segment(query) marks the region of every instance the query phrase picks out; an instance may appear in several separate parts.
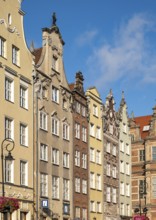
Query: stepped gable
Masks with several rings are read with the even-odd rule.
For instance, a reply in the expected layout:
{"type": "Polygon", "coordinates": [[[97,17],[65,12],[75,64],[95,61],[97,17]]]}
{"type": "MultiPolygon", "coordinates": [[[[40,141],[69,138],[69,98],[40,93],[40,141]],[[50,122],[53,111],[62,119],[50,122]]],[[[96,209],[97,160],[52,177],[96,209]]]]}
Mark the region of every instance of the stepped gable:
{"type": "Polygon", "coordinates": [[[152,115],[148,115],[146,116],[135,117],[134,119],[135,123],[140,126],[140,130],[141,138],[144,139],[149,135],[149,128],[148,130],[144,129],[146,130],[143,129],[145,125],[146,126],[150,126],[150,122],[152,115]]]}

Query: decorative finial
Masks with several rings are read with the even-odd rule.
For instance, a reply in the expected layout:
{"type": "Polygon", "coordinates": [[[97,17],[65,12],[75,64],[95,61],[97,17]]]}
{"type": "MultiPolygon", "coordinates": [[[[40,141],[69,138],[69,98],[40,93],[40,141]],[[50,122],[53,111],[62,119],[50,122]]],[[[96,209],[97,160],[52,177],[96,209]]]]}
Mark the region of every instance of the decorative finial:
{"type": "Polygon", "coordinates": [[[53,20],[53,26],[56,26],[56,21],[57,21],[56,17],[56,13],[54,12],[52,16],[53,20]]]}
{"type": "Polygon", "coordinates": [[[131,114],[131,118],[134,119],[134,112],[132,110],[131,114]]]}
{"type": "Polygon", "coordinates": [[[124,91],[122,91],[122,99],[124,99],[124,91]]]}

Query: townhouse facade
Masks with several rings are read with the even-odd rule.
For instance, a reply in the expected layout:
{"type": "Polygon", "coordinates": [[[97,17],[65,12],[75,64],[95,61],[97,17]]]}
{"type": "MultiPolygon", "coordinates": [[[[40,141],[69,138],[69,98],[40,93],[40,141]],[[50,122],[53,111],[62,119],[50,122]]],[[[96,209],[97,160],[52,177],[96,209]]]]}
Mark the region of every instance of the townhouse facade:
{"type": "MultiPolygon", "coordinates": [[[[27,46],[23,30],[23,21],[24,13],[21,9],[21,1],[15,0],[6,1],[0,0],[0,73],[1,109],[0,118],[1,130],[0,141],[1,145],[0,182],[0,196],[3,196],[18,200],[20,208],[12,213],[8,212],[0,213],[0,219],[10,219],[14,220],[21,219],[33,219],[33,99],[32,64],[33,58],[27,46]],[[12,160],[7,160],[12,158],[7,157],[10,152],[14,159],[12,160]]],[[[9,211],[12,207],[8,207],[9,211]]]]}
{"type": "Polygon", "coordinates": [[[86,94],[88,104],[89,130],[89,144],[88,142],[89,150],[89,179],[90,183],[89,194],[89,215],[88,219],[92,220],[102,220],[103,218],[103,164],[103,159],[102,157],[103,153],[103,149],[102,122],[102,101],[98,92],[96,88],[92,86],[92,88],[87,89],[86,94]]]}
{"type": "Polygon", "coordinates": [[[113,219],[115,220],[119,219],[119,125],[116,111],[115,110],[115,103],[113,95],[111,89],[106,99],[103,112],[103,147],[104,151],[103,155],[104,165],[104,174],[103,189],[104,195],[103,193],[104,199],[104,219],[107,220],[113,219]]]}
{"type": "Polygon", "coordinates": [[[73,140],[72,100],[72,95],[65,75],[63,63],[63,48],[64,42],[61,36],[59,29],[56,24],[56,16],[54,12],[51,28],[42,28],[42,48],[33,51],[36,58],[35,71],[33,75],[34,79],[34,88],[35,106],[34,110],[35,118],[35,128],[36,132],[35,139],[35,174],[36,172],[35,181],[35,199],[36,219],[65,219],[73,218],[73,185],[72,181],[73,173],[73,140]]]}
{"type": "Polygon", "coordinates": [[[141,215],[153,220],[156,219],[156,215],[155,208],[156,198],[155,194],[156,190],[156,159],[155,155],[156,145],[156,106],[154,106],[152,115],[142,116],[138,117],[134,117],[134,114],[130,119],[130,130],[132,141],[132,206],[133,216],[141,215]]]}
{"type": "Polygon", "coordinates": [[[129,130],[129,120],[127,112],[127,105],[124,97],[124,93],[122,91],[122,97],[118,113],[119,123],[119,162],[120,172],[119,177],[120,193],[119,197],[120,205],[119,203],[120,209],[119,207],[120,214],[120,218],[123,219],[127,219],[125,220],[131,219],[132,215],[131,200],[131,154],[131,138],[129,130]]]}
{"type": "Polygon", "coordinates": [[[72,191],[73,197],[73,219],[88,219],[88,210],[89,190],[88,183],[89,185],[88,166],[88,159],[89,155],[88,150],[88,126],[87,103],[87,99],[86,99],[84,90],[83,85],[83,80],[84,82],[83,76],[81,72],[77,72],[76,75],[74,84],[70,84],[70,86],[72,93],[72,101],[73,105],[72,109],[73,115],[73,130],[74,128],[73,137],[73,193],[72,191]]]}

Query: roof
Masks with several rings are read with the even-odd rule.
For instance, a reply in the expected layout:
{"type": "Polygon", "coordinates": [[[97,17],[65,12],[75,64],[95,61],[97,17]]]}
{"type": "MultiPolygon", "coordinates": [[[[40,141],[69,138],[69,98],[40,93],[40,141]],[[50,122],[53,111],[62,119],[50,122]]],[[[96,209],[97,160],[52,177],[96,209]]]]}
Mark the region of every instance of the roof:
{"type": "Polygon", "coordinates": [[[37,64],[40,58],[42,50],[42,48],[37,48],[39,49],[33,49],[35,50],[31,53],[35,56],[35,64],[37,64]]]}
{"type": "Polygon", "coordinates": [[[149,132],[148,125],[150,125],[150,122],[152,115],[146,115],[148,116],[144,116],[136,117],[134,119],[135,123],[140,126],[140,130],[141,138],[144,139],[149,135],[149,132]]]}

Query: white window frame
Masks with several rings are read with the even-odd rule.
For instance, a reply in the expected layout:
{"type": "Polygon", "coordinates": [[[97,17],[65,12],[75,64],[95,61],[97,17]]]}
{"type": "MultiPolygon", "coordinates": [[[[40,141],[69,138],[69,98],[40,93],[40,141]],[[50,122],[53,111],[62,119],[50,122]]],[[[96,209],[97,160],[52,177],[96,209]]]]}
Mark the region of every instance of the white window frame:
{"type": "Polygon", "coordinates": [[[106,146],[106,152],[109,153],[110,153],[110,143],[111,142],[107,141],[106,146]]]}
{"type": "Polygon", "coordinates": [[[59,89],[54,86],[52,86],[52,101],[59,104],[59,89]]]}
{"type": "Polygon", "coordinates": [[[94,172],[90,172],[90,188],[95,189],[95,173],[94,172]]]}
{"type": "Polygon", "coordinates": [[[62,128],[63,138],[65,140],[69,140],[69,125],[67,123],[63,123],[62,127],[64,128],[62,128]]]}
{"type": "Polygon", "coordinates": [[[113,165],[112,170],[112,177],[115,178],[117,177],[117,169],[115,165],[113,165]]]}
{"type": "Polygon", "coordinates": [[[75,166],[81,167],[80,166],[80,151],[76,150],[75,153],[75,166]]]}
{"type": "Polygon", "coordinates": [[[28,146],[28,126],[22,123],[20,123],[20,145],[24,146],[28,146]]]}
{"type": "Polygon", "coordinates": [[[40,129],[42,129],[46,131],[47,131],[47,125],[48,117],[46,112],[42,111],[40,111],[40,129]]]}
{"type": "Polygon", "coordinates": [[[18,48],[14,45],[12,45],[12,63],[18,66],[20,66],[20,52],[19,48],[18,48]]]}
{"type": "Polygon", "coordinates": [[[48,175],[44,173],[40,173],[40,187],[41,193],[40,191],[41,195],[42,196],[48,196],[48,175]]]}
{"type": "Polygon", "coordinates": [[[6,40],[2,37],[0,35],[0,56],[6,58],[6,40]]]}
{"type": "Polygon", "coordinates": [[[52,56],[52,69],[56,71],[58,71],[58,58],[56,56],[52,56]]]}
{"type": "Polygon", "coordinates": [[[107,163],[106,166],[106,174],[107,176],[111,176],[111,167],[110,163],[107,163]]]}
{"type": "Polygon", "coordinates": [[[52,163],[55,165],[59,165],[59,150],[55,148],[52,148],[52,163]]]}
{"type": "Polygon", "coordinates": [[[76,122],[75,125],[75,137],[78,139],[80,139],[80,124],[76,122]]]}
{"type": "Polygon", "coordinates": [[[124,142],[122,141],[120,141],[120,151],[123,152],[124,152],[124,142]]]}
{"type": "Polygon", "coordinates": [[[20,87],[20,107],[27,109],[28,109],[28,87],[25,86],[21,84],[20,87]]]}
{"type": "Polygon", "coordinates": [[[53,135],[59,136],[59,122],[58,118],[54,117],[52,117],[52,119],[51,130],[53,135]]]}
{"type": "Polygon", "coordinates": [[[82,220],[87,220],[87,209],[86,208],[82,208],[82,220]]]}
{"type": "Polygon", "coordinates": [[[111,202],[111,188],[107,186],[106,189],[106,200],[107,202],[111,202]]]}
{"type": "Polygon", "coordinates": [[[12,183],[14,183],[14,161],[9,160],[5,160],[5,182],[12,183]]]}
{"type": "Polygon", "coordinates": [[[79,177],[75,177],[75,192],[80,193],[80,178],[79,177]]]}
{"type": "Polygon", "coordinates": [[[124,188],[124,182],[120,182],[120,195],[125,195],[125,188],[124,190],[125,186],[124,188]]]}
{"type": "Polygon", "coordinates": [[[112,201],[113,203],[117,203],[117,189],[116,188],[112,188],[112,201]]]}
{"type": "Polygon", "coordinates": [[[63,182],[63,199],[69,201],[70,199],[70,183],[69,179],[65,179],[64,177],[63,182]]]}
{"type": "Polygon", "coordinates": [[[78,219],[76,220],[80,219],[80,207],[77,207],[76,205],[75,210],[75,219],[78,219]]]}
{"type": "Polygon", "coordinates": [[[87,180],[83,179],[82,180],[82,192],[83,194],[87,194],[87,180]]]}
{"type": "Polygon", "coordinates": [[[91,147],[90,150],[90,160],[91,162],[95,162],[95,149],[91,147]]]}
{"type": "Polygon", "coordinates": [[[116,156],[116,152],[117,148],[116,145],[113,144],[112,151],[113,156],[116,156]]]}
{"type": "Polygon", "coordinates": [[[94,104],[93,105],[93,115],[97,117],[98,117],[98,106],[94,104]]]}
{"type": "Polygon", "coordinates": [[[126,175],[130,175],[130,164],[128,163],[126,163],[126,175]]]}
{"type": "Polygon", "coordinates": [[[20,160],[20,184],[24,186],[27,186],[28,184],[28,162],[26,161],[20,160]]]}
{"type": "Polygon", "coordinates": [[[82,127],[82,141],[87,142],[87,128],[83,126],[82,127]]]}
{"type": "Polygon", "coordinates": [[[80,114],[81,110],[81,105],[77,100],[76,102],[76,112],[80,114]]]}
{"type": "Polygon", "coordinates": [[[101,213],[102,211],[101,206],[101,202],[98,201],[97,204],[97,208],[96,208],[98,213],[101,213]]]}
{"type": "Polygon", "coordinates": [[[128,183],[126,183],[126,196],[129,197],[130,195],[130,184],[128,183]]]}
{"type": "Polygon", "coordinates": [[[82,116],[85,117],[86,115],[86,107],[84,106],[82,106],[82,116]]]}
{"type": "Polygon", "coordinates": [[[97,190],[101,190],[101,175],[99,174],[97,174],[96,179],[96,188],[97,190]]]}
{"type": "Polygon", "coordinates": [[[97,150],[96,153],[96,162],[97,164],[101,164],[101,151],[97,150]]]}
{"type": "Polygon", "coordinates": [[[98,125],[96,128],[96,138],[99,140],[101,140],[101,129],[98,125]]]}
{"type": "Polygon", "coordinates": [[[124,161],[121,160],[120,163],[120,172],[123,173],[124,173],[124,161]]]}
{"type": "Polygon", "coordinates": [[[129,155],[130,155],[130,145],[128,144],[126,144],[126,154],[129,155]]]}
{"type": "Polygon", "coordinates": [[[90,212],[95,212],[95,201],[90,201],[90,212]]]}
{"type": "Polygon", "coordinates": [[[59,199],[59,188],[60,178],[57,176],[52,176],[52,199],[59,199]]]}
{"type": "Polygon", "coordinates": [[[65,152],[63,152],[63,167],[65,168],[69,168],[69,153],[65,152]]]}
{"type": "Polygon", "coordinates": [[[94,124],[92,123],[90,123],[90,136],[94,137],[95,135],[94,124]]]}
{"type": "Polygon", "coordinates": [[[87,154],[83,153],[82,154],[82,167],[83,169],[87,169],[87,154]]]}
{"type": "Polygon", "coordinates": [[[9,118],[10,117],[5,117],[5,138],[9,138],[14,139],[14,123],[13,119],[9,118]]]}
{"type": "Polygon", "coordinates": [[[12,102],[14,102],[14,82],[13,78],[6,76],[5,77],[5,100],[12,102]]]}

